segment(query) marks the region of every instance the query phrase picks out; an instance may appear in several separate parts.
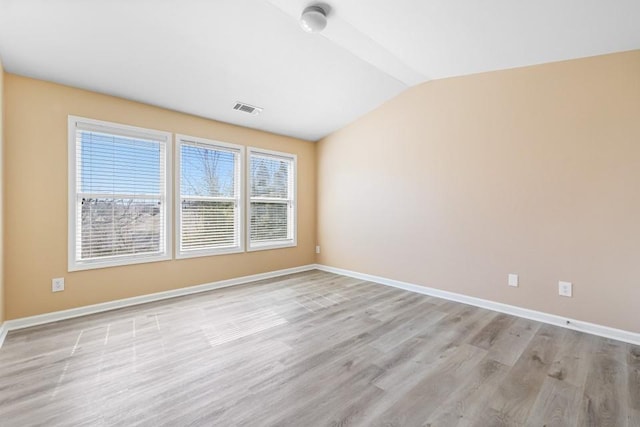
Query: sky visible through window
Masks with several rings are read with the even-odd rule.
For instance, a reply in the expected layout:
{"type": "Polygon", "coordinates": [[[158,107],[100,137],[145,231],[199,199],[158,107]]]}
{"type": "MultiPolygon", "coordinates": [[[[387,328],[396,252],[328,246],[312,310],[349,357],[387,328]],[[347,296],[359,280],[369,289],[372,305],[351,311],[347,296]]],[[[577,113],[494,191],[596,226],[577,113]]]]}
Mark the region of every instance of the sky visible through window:
{"type": "Polygon", "coordinates": [[[182,144],[180,149],[181,155],[181,196],[231,197],[235,197],[236,176],[235,171],[237,153],[211,148],[187,144],[182,144]]]}
{"type": "MultiPolygon", "coordinates": [[[[80,184],[82,193],[115,194],[161,194],[161,143],[156,141],[112,135],[82,130],[80,137],[81,141],[80,184]]],[[[236,177],[235,171],[236,153],[200,147],[195,145],[183,144],[181,148],[182,165],[181,170],[181,194],[191,196],[233,197],[236,177]]],[[[252,178],[252,196],[288,197],[288,173],[287,162],[256,156],[250,164],[252,178]]]]}
{"type": "Polygon", "coordinates": [[[81,142],[81,192],[85,193],[114,194],[161,194],[161,172],[162,162],[161,143],[156,141],[110,135],[95,132],[81,131],[81,142]]]}

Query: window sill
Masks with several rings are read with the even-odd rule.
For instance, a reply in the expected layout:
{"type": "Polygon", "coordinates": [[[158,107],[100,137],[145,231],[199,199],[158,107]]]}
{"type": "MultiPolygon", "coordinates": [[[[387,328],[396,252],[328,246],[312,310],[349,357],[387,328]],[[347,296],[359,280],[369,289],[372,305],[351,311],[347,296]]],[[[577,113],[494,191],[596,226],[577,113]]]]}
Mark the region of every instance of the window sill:
{"type": "Polygon", "coordinates": [[[251,252],[265,250],[279,249],[295,247],[297,246],[297,241],[293,240],[288,240],[286,241],[281,241],[265,243],[251,245],[247,248],[247,252],[251,252]]]}
{"type": "Polygon", "coordinates": [[[203,257],[223,255],[236,254],[244,252],[244,248],[238,247],[232,247],[234,248],[229,248],[213,250],[209,249],[203,250],[199,250],[180,252],[176,252],[175,259],[185,259],[203,257]]]}
{"type": "Polygon", "coordinates": [[[112,259],[108,259],[97,261],[83,261],[72,263],[74,262],[69,263],[68,268],[68,272],[114,267],[148,263],[167,261],[172,259],[171,255],[164,255],[157,255],[133,257],[129,258],[112,259]]]}

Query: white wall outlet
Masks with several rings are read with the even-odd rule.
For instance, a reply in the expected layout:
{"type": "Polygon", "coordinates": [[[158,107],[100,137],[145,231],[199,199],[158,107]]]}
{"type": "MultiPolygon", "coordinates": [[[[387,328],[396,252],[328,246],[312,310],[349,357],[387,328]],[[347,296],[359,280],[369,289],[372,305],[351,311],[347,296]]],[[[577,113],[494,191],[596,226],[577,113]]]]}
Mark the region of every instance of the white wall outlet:
{"type": "Polygon", "coordinates": [[[572,284],[571,282],[559,281],[558,288],[559,296],[572,297],[572,284]]]}
{"type": "Polygon", "coordinates": [[[518,275],[516,274],[509,274],[508,277],[508,286],[514,287],[518,287],[519,283],[518,275]]]}
{"type": "Polygon", "coordinates": [[[320,254],[320,247],[318,244],[315,248],[315,252],[316,254],[320,254]]]}
{"type": "Polygon", "coordinates": [[[64,283],[64,278],[56,278],[52,279],[52,292],[57,292],[64,291],[65,284],[64,283]]]}

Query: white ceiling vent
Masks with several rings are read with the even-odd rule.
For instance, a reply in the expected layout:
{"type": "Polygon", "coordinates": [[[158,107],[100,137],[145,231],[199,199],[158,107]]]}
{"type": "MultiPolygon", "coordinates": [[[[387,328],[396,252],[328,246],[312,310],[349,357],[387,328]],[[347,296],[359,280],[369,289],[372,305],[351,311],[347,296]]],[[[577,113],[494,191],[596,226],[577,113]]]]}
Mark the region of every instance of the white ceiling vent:
{"type": "Polygon", "coordinates": [[[257,115],[261,113],[263,109],[259,107],[254,106],[244,103],[240,102],[236,102],[236,103],[233,108],[235,110],[251,114],[252,115],[257,115]]]}

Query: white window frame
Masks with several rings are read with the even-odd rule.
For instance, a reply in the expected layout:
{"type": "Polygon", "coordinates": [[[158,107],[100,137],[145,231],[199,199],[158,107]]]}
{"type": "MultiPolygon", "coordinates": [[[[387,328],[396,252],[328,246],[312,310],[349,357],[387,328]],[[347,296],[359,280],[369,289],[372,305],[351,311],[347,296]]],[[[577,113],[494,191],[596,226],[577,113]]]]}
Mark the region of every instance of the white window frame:
{"type": "Polygon", "coordinates": [[[246,173],[246,226],[247,252],[293,247],[297,247],[297,182],[298,178],[297,169],[297,155],[290,153],[275,151],[260,148],[250,147],[247,150],[246,173]],[[255,154],[259,156],[261,155],[269,157],[280,158],[287,160],[292,161],[293,176],[290,202],[292,211],[291,216],[291,221],[289,224],[292,234],[292,239],[288,239],[270,242],[260,242],[251,244],[251,203],[254,198],[251,197],[251,156],[255,154]]]}
{"type": "MultiPolygon", "coordinates": [[[[175,184],[176,198],[175,214],[176,240],[175,258],[179,259],[208,256],[228,254],[240,253],[245,251],[244,225],[245,218],[244,185],[245,150],[244,146],[202,138],[180,134],[176,134],[175,154],[176,162],[175,184]],[[189,250],[182,251],[182,228],[181,224],[182,216],[181,172],[181,147],[183,143],[189,144],[190,142],[202,145],[207,145],[214,149],[216,148],[239,151],[238,160],[239,166],[236,172],[236,178],[238,181],[238,195],[235,200],[238,209],[237,220],[238,246],[226,248],[213,248],[189,250]]],[[[208,197],[207,200],[229,200],[229,198],[214,198],[208,197]]]]}
{"type": "Polygon", "coordinates": [[[154,130],[70,115],[68,119],[68,272],[76,271],[153,262],[163,261],[172,259],[172,220],[171,216],[172,194],[172,133],[154,130]],[[142,254],[122,255],[89,260],[82,260],[76,259],[77,252],[76,227],[80,219],[80,210],[78,209],[79,197],[77,190],[77,130],[88,130],[135,138],[153,139],[165,144],[164,151],[164,180],[161,195],[164,218],[163,225],[164,229],[162,235],[163,240],[159,246],[163,249],[157,254],[142,254]]]}

